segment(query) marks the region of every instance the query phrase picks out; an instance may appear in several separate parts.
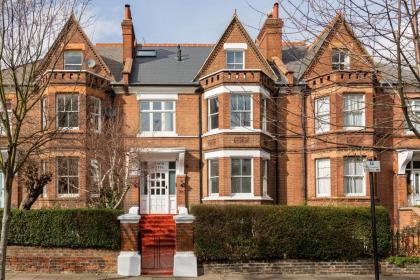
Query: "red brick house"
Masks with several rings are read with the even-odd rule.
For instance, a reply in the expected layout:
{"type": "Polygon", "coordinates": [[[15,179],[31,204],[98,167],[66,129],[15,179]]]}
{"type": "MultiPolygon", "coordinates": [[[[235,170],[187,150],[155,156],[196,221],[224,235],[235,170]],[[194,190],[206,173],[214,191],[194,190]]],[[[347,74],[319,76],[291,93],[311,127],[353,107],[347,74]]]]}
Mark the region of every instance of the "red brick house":
{"type": "MultiPolygon", "coordinates": [[[[283,20],[279,16],[278,5],[274,5],[273,12],[266,20],[255,41],[251,38],[235,14],[215,44],[137,44],[129,5],[126,5],[122,28],[122,44],[92,44],[74,17],[70,18],[62,32],[74,31],[74,36],[63,46],[57,43],[48,55],[53,56],[59,45],[65,50],[54,70],[54,75],[40,108],[40,126],[43,114],[60,116],[55,125],[69,130],[64,139],[48,144],[49,158],[44,166],[55,175],[35,207],[84,207],[90,195],[89,178],[92,165],[87,145],[75,140],[85,137],[93,117],[96,131],[101,132],[101,118],[108,105],[118,107],[124,114],[124,146],[129,150],[143,152],[143,166],[151,170],[144,179],[132,174],[136,187],[130,189],[124,201],[124,207],[139,206],[141,214],[176,214],[179,208],[201,203],[226,203],[308,205],[368,205],[370,197],[368,178],[362,168],[362,160],[375,158],[381,161],[381,172],[376,177],[377,201],[390,210],[397,223],[400,212],[416,211],[406,207],[420,205],[420,141],[404,129],[402,113],[391,91],[371,69],[372,62],[368,59],[362,61],[349,53],[366,56],[366,52],[354,36],[343,15],[338,14],[311,45],[282,41],[283,20]],[[69,80],[78,86],[69,95],[69,80]],[[95,105],[92,110],[87,104],[92,101],[95,105]]],[[[16,208],[24,196],[22,188],[17,183],[12,203],[16,208]]],[[[420,100],[420,89],[414,88],[409,94],[415,109],[420,100]]]]}

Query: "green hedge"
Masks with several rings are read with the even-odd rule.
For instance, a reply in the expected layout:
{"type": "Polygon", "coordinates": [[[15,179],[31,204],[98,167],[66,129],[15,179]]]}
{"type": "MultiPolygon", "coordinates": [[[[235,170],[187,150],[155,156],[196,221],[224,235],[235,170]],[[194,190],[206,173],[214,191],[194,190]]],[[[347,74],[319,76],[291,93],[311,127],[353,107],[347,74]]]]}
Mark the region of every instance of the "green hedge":
{"type": "Polygon", "coordinates": [[[85,248],[93,248],[116,249],[120,248],[120,230],[117,218],[122,212],[120,210],[98,209],[53,209],[49,210],[12,210],[12,218],[10,228],[8,244],[13,245],[52,247],[85,248]]]}
{"type": "MultiPolygon", "coordinates": [[[[228,261],[262,259],[276,259],[280,258],[326,260],[350,260],[370,256],[372,251],[371,246],[370,209],[366,207],[328,207],[290,206],[245,206],[231,205],[227,206],[213,205],[197,205],[191,209],[196,218],[194,225],[194,241],[195,251],[200,261],[228,261]]],[[[382,207],[377,207],[377,226],[379,251],[382,256],[386,256],[390,248],[390,223],[387,211],[382,207]]]]}

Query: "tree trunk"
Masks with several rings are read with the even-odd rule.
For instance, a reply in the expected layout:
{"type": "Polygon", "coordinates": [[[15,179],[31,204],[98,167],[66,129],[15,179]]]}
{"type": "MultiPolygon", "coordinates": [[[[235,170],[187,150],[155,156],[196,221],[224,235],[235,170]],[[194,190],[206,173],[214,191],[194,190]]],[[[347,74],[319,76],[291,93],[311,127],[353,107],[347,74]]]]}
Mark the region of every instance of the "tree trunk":
{"type": "Polygon", "coordinates": [[[22,202],[20,206],[20,209],[26,210],[30,210],[32,206],[36,201],[40,195],[41,195],[42,191],[39,191],[35,193],[31,192],[27,194],[25,198],[22,202]]]}
{"type": "MultiPolygon", "coordinates": [[[[6,267],[7,245],[9,231],[9,227],[11,219],[11,192],[13,180],[13,176],[7,175],[5,185],[5,200],[3,212],[2,227],[1,232],[0,245],[1,265],[0,280],[6,280],[5,273],[6,267]]],[[[12,172],[7,172],[10,173],[12,172]]]]}

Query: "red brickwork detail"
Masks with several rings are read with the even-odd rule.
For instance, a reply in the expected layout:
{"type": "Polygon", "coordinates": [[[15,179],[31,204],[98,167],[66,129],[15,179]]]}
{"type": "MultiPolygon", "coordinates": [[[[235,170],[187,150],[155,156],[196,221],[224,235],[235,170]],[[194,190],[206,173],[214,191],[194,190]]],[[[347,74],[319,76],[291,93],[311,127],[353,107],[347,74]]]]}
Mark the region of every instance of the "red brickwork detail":
{"type": "Polygon", "coordinates": [[[191,223],[179,223],[177,224],[176,225],[176,251],[178,252],[193,251],[193,224],[191,223]]]}
{"type": "Polygon", "coordinates": [[[56,273],[60,272],[81,273],[115,273],[117,269],[117,257],[120,252],[109,250],[87,249],[50,248],[18,246],[8,246],[7,267],[7,271],[14,271],[35,272],[46,273],[56,273]]]}

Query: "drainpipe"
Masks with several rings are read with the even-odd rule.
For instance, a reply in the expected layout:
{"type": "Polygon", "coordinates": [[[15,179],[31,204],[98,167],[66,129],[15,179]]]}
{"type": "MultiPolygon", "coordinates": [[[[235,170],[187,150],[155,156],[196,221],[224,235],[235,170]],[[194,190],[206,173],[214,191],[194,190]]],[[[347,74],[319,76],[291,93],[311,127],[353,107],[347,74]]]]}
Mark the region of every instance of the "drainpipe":
{"type": "Polygon", "coordinates": [[[202,163],[203,157],[202,152],[203,154],[202,145],[202,94],[203,90],[202,92],[201,86],[197,91],[198,95],[199,93],[198,104],[199,113],[198,118],[198,126],[199,146],[199,189],[200,205],[202,202],[202,193],[203,193],[202,189],[203,183],[203,176],[202,163]]]}
{"type": "MultiPolygon", "coordinates": [[[[277,139],[275,142],[275,147],[276,159],[275,166],[276,170],[275,174],[276,186],[276,195],[275,204],[280,204],[280,189],[279,170],[279,143],[278,145],[279,140],[278,138],[280,134],[278,123],[277,118],[278,120],[278,118],[277,114],[278,110],[275,110],[276,114],[275,121],[274,119],[275,125],[275,129],[277,137],[277,139]]],[[[278,88],[275,96],[275,107],[277,107],[278,98],[277,97],[279,96],[280,88],[278,88]]]]}
{"type": "Polygon", "coordinates": [[[304,195],[304,205],[307,205],[307,116],[307,109],[306,102],[307,90],[306,88],[302,90],[301,106],[302,110],[301,114],[302,132],[302,136],[303,144],[302,151],[303,155],[302,160],[303,169],[302,176],[302,187],[304,195]]]}

